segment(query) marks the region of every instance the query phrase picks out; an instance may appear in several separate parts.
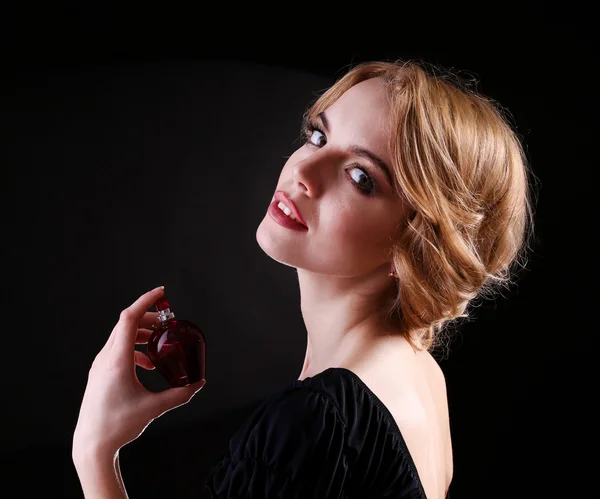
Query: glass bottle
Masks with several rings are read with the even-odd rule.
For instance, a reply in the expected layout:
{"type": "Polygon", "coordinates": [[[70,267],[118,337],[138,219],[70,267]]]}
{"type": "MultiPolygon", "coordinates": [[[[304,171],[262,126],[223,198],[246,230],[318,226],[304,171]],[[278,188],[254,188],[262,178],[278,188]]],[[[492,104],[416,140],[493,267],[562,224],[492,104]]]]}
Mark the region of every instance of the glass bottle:
{"type": "Polygon", "coordinates": [[[147,344],[147,354],[157,370],[167,381],[173,387],[183,387],[201,380],[205,379],[206,341],[205,336],[198,326],[188,320],[176,319],[166,298],[162,296],[154,305],[159,313],[158,318],[160,323],[151,336],[147,344]]]}

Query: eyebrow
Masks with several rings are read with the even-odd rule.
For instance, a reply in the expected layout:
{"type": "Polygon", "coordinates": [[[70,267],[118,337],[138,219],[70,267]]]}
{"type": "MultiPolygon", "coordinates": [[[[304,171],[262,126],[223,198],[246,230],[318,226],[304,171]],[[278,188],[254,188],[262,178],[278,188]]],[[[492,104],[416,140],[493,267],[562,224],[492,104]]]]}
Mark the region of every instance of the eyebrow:
{"type": "MultiPolygon", "coordinates": [[[[359,156],[367,159],[371,161],[378,168],[385,174],[390,186],[393,186],[392,176],[389,168],[385,162],[378,156],[368,150],[355,145],[350,147],[351,152],[359,156]]],[[[321,121],[324,129],[330,134],[330,127],[329,122],[326,116],[324,111],[317,115],[321,121]]]]}

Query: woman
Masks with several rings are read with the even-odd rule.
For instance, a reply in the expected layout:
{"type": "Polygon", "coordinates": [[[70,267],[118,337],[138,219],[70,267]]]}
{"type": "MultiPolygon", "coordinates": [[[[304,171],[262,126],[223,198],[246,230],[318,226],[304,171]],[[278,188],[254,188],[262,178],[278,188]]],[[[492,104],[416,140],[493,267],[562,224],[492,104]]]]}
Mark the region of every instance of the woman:
{"type": "MultiPolygon", "coordinates": [[[[221,460],[214,466],[206,483],[212,497],[284,498],[445,498],[452,479],[452,449],[444,376],[430,351],[444,345],[442,334],[453,319],[467,317],[468,304],[510,283],[516,264],[523,264],[533,226],[531,188],[521,143],[497,107],[490,101],[446,77],[434,76],[415,62],[376,62],[357,65],[318,99],[306,113],[303,128],[305,142],[286,162],[276,186],[274,198],[257,230],[257,242],[271,258],[297,269],[301,295],[301,308],[308,335],[306,356],[299,379],[265,401],[236,433],[221,460]]],[[[146,391],[137,380],[132,362],[151,370],[149,359],[137,350],[132,358],[133,345],[147,341],[156,313],[146,311],[164,292],[158,287],[124,310],[107,343],[93,363],[74,437],[73,457],[86,497],[127,497],[119,473],[118,450],[140,435],[151,420],[188,401],[204,382],[155,394],[146,391]]]]}

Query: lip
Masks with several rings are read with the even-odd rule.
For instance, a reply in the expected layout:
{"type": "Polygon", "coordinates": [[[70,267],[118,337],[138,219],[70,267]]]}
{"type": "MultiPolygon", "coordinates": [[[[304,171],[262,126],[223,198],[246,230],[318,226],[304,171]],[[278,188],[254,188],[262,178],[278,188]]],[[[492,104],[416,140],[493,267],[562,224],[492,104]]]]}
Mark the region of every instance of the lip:
{"type": "Polygon", "coordinates": [[[299,223],[303,224],[307,229],[308,227],[305,221],[302,217],[298,209],[294,203],[284,191],[276,190],[274,197],[276,201],[284,203],[292,212],[292,213],[299,223]]]}
{"type": "Polygon", "coordinates": [[[308,228],[286,215],[277,205],[281,202],[274,199],[269,206],[268,211],[268,215],[279,225],[288,229],[301,232],[307,232],[308,228]]]}

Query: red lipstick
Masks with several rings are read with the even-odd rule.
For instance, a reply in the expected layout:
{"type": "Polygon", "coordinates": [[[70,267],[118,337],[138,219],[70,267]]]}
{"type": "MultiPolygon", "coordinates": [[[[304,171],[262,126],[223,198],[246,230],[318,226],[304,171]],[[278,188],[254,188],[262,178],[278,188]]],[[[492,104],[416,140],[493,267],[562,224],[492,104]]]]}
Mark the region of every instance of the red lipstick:
{"type": "Polygon", "coordinates": [[[276,191],[274,196],[275,200],[283,203],[286,207],[290,209],[292,213],[299,223],[307,227],[307,224],[300,213],[298,209],[294,203],[291,199],[284,191],[279,190],[276,191]]]}
{"type": "Polygon", "coordinates": [[[294,220],[285,214],[277,205],[281,202],[276,199],[269,205],[268,212],[269,216],[277,223],[282,226],[290,229],[302,232],[308,231],[308,228],[297,221],[294,220]]]}

